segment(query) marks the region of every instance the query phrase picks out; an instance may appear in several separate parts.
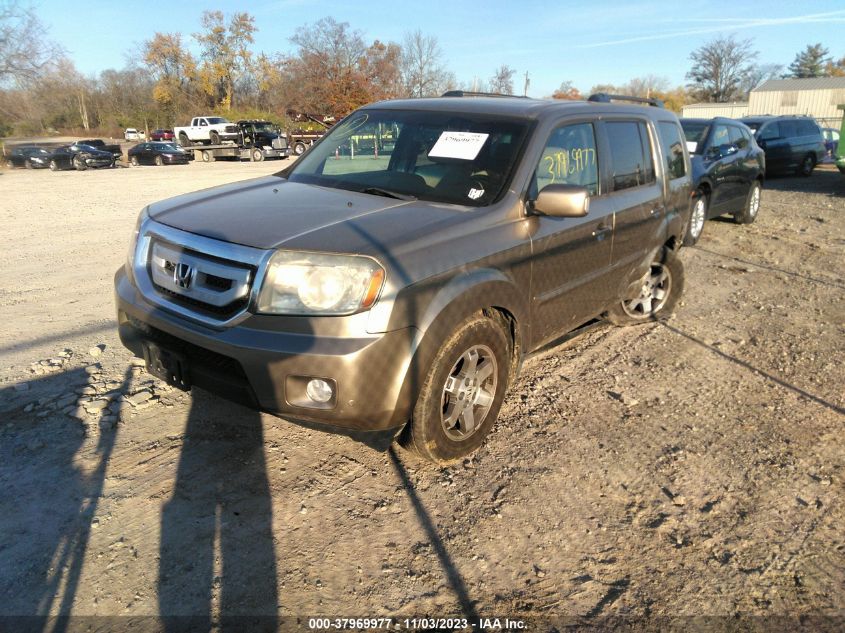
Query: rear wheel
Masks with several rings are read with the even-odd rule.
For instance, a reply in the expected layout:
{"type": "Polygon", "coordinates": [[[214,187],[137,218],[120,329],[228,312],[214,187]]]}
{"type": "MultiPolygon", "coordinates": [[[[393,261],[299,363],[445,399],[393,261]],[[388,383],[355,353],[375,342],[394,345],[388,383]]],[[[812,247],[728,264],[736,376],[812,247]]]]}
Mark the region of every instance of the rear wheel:
{"type": "Polygon", "coordinates": [[[682,243],[686,246],[691,246],[697,243],[702,233],[704,224],[707,218],[708,200],[706,195],[702,190],[697,190],[691,213],[689,227],[682,243]]]}
{"type": "Polygon", "coordinates": [[[33,169],[33,165],[29,159],[27,159],[24,163],[25,168],[28,169],[33,169]]]}
{"type": "Polygon", "coordinates": [[[413,416],[400,441],[403,446],[420,456],[438,464],[447,464],[463,458],[478,448],[493,426],[508,386],[511,348],[509,336],[498,322],[478,313],[461,323],[453,335],[443,343],[432,363],[413,411],[413,416]]]}
{"type": "Polygon", "coordinates": [[[294,154],[298,156],[302,155],[307,149],[305,144],[301,141],[297,141],[293,147],[294,154]]]}
{"type": "Polygon", "coordinates": [[[57,171],[59,170],[59,166],[55,159],[51,159],[49,163],[49,167],[51,171],[57,171]]]}
{"type": "Polygon", "coordinates": [[[664,249],[652,263],[641,281],[640,292],[636,297],[624,299],[606,313],[607,320],[616,325],[631,325],[654,320],[662,320],[670,317],[683,292],[684,284],[684,273],[683,264],[673,251],[664,249]]]}
{"type": "Polygon", "coordinates": [[[754,222],[757,216],[759,210],[761,198],[761,189],[759,181],[755,181],[749,191],[743,211],[734,215],[734,220],[740,224],[749,224],[754,222]]]}
{"type": "Polygon", "coordinates": [[[77,156],[73,160],[73,165],[76,170],[83,171],[87,169],[87,165],[84,160],[77,156]]]}
{"type": "Polygon", "coordinates": [[[161,166],[165,163],[163,163],[163,159],[160,155],[156,155],[154,161],[156,166],[161,166]]]}
{"type": "Polygon", "coordinates": [[[211,151],[207,150],[203,150],[201,153],[201,157],[203,162],[212,162],[216,159],[215,158],[211,151]]]}
{"type": "Polygon", "coordinates": [[[816,164],[815,158],[812,154],[808,154],[802,161],[798,169],[798,175],[805,177],[811,176],[816,164]]]}
{"type": "Polygon", "coordinates": [[[184,147],[187,147],[190,143],[188,137],[184,132],[180,132],[178,136],[179,144],[184,147]]]}
{"type": "Polygon", "coordinates": [[[130,162],[133,167],[135,167],[139,166],[139,161],[137,156],[133,155],[130,159],[130,162]]]}

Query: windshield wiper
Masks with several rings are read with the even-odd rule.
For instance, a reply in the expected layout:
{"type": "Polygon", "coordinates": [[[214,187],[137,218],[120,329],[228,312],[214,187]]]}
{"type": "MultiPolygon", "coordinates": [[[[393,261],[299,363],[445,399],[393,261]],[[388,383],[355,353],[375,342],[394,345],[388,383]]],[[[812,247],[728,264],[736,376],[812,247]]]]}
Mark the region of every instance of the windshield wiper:
{"type": "Polygon", "coordinates": [[[408,194],[404,194],[377,187],[368,187],[359,191],[363,193],[382,196],[402,200],[411,201],[418,200],[415,196],[408,194]]]}

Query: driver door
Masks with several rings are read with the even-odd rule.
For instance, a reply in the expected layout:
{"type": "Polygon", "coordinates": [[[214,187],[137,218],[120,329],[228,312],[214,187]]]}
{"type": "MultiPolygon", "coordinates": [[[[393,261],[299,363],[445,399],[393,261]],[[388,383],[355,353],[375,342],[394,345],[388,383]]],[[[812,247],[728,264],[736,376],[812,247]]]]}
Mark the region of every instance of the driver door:
{"type": "Polygon", "coordinates": [[[532,327],[535,345],[540,345],[574,328],[597,314],[607,305],[615,290],[609,280],[614,213],[612,204],[602,190],[599,167],[602,159],[599,155],[595,125],[589,121],[563,124],[549,135],[529,188],[529,200],[534,200],[542,189],[549,184],[567,184],[586,188],[591,195],[588,215],[578,218],[561,218],[534,214],[530,216],[532,247],[532,327]]]}

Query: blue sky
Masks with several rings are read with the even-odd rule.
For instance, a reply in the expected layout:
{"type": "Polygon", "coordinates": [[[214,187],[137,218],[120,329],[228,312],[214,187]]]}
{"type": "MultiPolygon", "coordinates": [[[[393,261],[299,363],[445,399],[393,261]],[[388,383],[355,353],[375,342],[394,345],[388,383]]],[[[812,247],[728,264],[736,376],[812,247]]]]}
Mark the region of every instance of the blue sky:
{"type": "Polygon", "coordinates": [[[845,56],[845,1],[817,0],[808,3],[768,1],[650,2],[623,1],[563,2],[522,1],[394,0],[390,2],[319,0],[208,1],[179,0],[126,3],[110,1],[69,3],[65,0],[34,0],[34,8],[49,30],[49,36],[63,45],[81,71],[89,75],[108,68],[122,68],[141,42],[158,32],[181,32],[189,44],[205,9],[219,9],[228,14],[242,9],[254,15],[259,29],[254,48],[268,53],[293,51],[289,39],[298,29],[328,15],[363,32],[365,40],[401,41],[404,33],[418,28],[438,38],[447,65],[462,82],[489,78],[497,67],[506,63],[517,70],[519,88],[526,70],[530,77],[529,97],[547,96],[566,79],[585,92],[598,83],[622,83],[631,78],[650,74],[665,77],[674,85],[684,84],[691,51],[720,33],[734,33],[743,38],[752,38],[761,63],[789,64],[807,44],[821,42],[836,59],[845,56]]]}

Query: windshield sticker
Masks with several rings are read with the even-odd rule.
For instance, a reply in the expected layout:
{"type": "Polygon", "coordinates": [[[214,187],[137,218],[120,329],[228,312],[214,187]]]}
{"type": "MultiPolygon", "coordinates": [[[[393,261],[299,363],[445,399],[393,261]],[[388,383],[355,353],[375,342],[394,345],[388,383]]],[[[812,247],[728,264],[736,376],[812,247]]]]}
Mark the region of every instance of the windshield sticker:
{"type": "Polygon", "coordinates": [[[470,199],[476,200],[483,196],[485,192],[484,189],[479,189],[471,188],[467,194],[470,199]]]}
{"type": "Polygon", "coordinates": [[[694,141],[687,141],[686,144],[689,153],[695,153],[697,148],[698,143],[694,141]]]}
{"type": "Polygon", "coordinates": [[[489,135],[485,133],[480,133],[449,131],[444,131],[427,155],[431,158],[449,158],[465,160],[473,160],[476,158],[489,135]]]}

